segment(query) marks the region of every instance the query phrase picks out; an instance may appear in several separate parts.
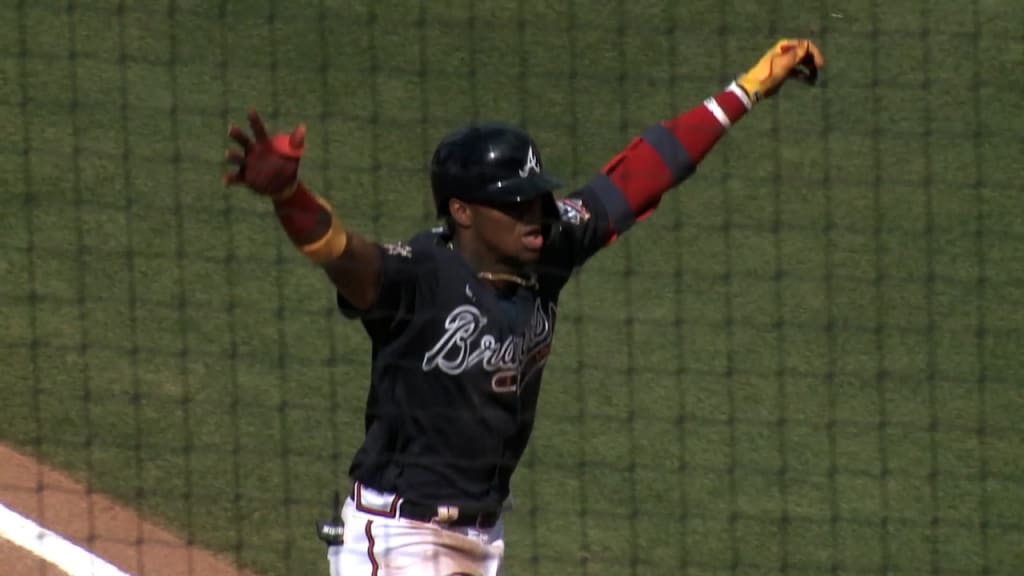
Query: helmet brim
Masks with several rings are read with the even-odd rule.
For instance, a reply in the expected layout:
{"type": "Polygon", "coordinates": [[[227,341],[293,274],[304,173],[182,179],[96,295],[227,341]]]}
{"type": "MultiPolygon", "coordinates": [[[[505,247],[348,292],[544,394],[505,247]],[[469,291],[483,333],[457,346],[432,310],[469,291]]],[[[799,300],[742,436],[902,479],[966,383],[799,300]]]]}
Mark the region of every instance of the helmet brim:
{"type": "Polygon", "coordinates": [[[477,202],[495,204],[512,204],[530,201],[561,188],[562,184],[559,180],[541,173],[537,173],[524,177],[504,180],[491,184],[469,198],[464,198],[470,202],[477,202]]]}

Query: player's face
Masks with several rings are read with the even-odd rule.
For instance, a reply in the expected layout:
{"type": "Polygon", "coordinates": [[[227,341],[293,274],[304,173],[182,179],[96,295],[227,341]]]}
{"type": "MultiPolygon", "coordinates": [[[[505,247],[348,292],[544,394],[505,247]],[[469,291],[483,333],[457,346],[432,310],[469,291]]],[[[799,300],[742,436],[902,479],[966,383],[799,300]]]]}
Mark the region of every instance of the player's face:
{"type": "Polygon", "coordinates": [[[538,260],[544,243],[544,238],[542,225],[543,205],[541,198],[517,204],[473,205],[473,224],[478,240],[482,243],[502,262],[513,267],[532,264],[538,260]]]}

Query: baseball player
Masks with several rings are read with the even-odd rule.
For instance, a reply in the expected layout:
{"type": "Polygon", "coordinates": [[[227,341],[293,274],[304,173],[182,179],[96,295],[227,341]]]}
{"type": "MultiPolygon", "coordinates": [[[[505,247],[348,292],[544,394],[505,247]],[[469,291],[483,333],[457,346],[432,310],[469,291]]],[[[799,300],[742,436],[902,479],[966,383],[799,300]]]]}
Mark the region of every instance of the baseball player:
{"type": "Polygon", "coordinates": [[[343,316],[360,321],[372,344],[372,367],[366,408],[364,441],[348,469],[352,486],[336,521],[320,524],[332,576],[494,576],[501,573],[504,550],[502,510],[510,494],[510,480],[531,435],[544,367],[555,330],[559,294],[574,271],[655,210],[663,194],[685,180],[730,127],[792,77],[813,84],[825,60],[812,41],[780,40],[749,71],[699,105],[670,120],[654,124],[606,164],[589,182],[559,200],[554,194],[561,184],[545,171],[539,146],[525,131],[500,123],[473,124],[451,133],[438,144],[431,162],[431,186],[440,225],[401,242],[377,243],[346,227],[329,202],[310,191],[298,176],[306,129],[301,125],[291,132],[269,135],[255,111],[249,112],[252,137],[233,126],[228,131],[243,151],[227,151],[227,161],[239,167],[224,177],[226,184],[241,184],[270,199],[278,220],[295,247],[325,272],[336,291],[337,304],[343,316]]]}

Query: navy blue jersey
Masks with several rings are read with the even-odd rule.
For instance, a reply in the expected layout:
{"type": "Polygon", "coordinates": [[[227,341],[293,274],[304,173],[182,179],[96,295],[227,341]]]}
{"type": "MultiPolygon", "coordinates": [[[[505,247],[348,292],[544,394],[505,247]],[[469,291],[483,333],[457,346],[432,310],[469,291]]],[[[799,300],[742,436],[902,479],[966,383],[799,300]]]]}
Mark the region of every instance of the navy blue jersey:
{"type": "Polygon", "coordinates": [[[440,229],[418,233],[407,242],[380,245],[382,261],[378,295],[372,311],[356,311],[339,293],[338,304],[345,317],[359,318],[372,342],[372,374],[366,409],[365,440],[351,464],[350,477],[377,489],[398,493],[408,498],[441,503],[498,505],[508,496],[510,478],[525,449],[533,427],[541,381],[557,321],[558,296],[574,270],[611,240],[614,221],[627,207],[614,190],[589,185],[558,201],[562,220],[553,227],[536,268],[539,283],[534,289],[521,286],[500,294],[471,268],[440,229]]]}

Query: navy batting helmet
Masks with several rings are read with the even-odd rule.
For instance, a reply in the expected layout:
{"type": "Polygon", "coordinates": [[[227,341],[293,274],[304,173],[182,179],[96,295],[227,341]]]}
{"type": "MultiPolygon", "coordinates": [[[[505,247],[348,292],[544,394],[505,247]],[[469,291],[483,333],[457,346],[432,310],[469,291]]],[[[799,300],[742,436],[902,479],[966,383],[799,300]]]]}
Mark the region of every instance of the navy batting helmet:
{"type": "Polygon", "coordinates": [[[527,132],[512,126],[496,122],[468,125],[445,136],[435,150],[431,164],[431,185],[438,218],[449,216],[449,199],[454,198],[471,203],[501,204],[525,202],[546,195],[545,213],[558,214],[552,192],[562,186],[560,182],[544,173],[540,153],[536,144],[527,132]]]}

